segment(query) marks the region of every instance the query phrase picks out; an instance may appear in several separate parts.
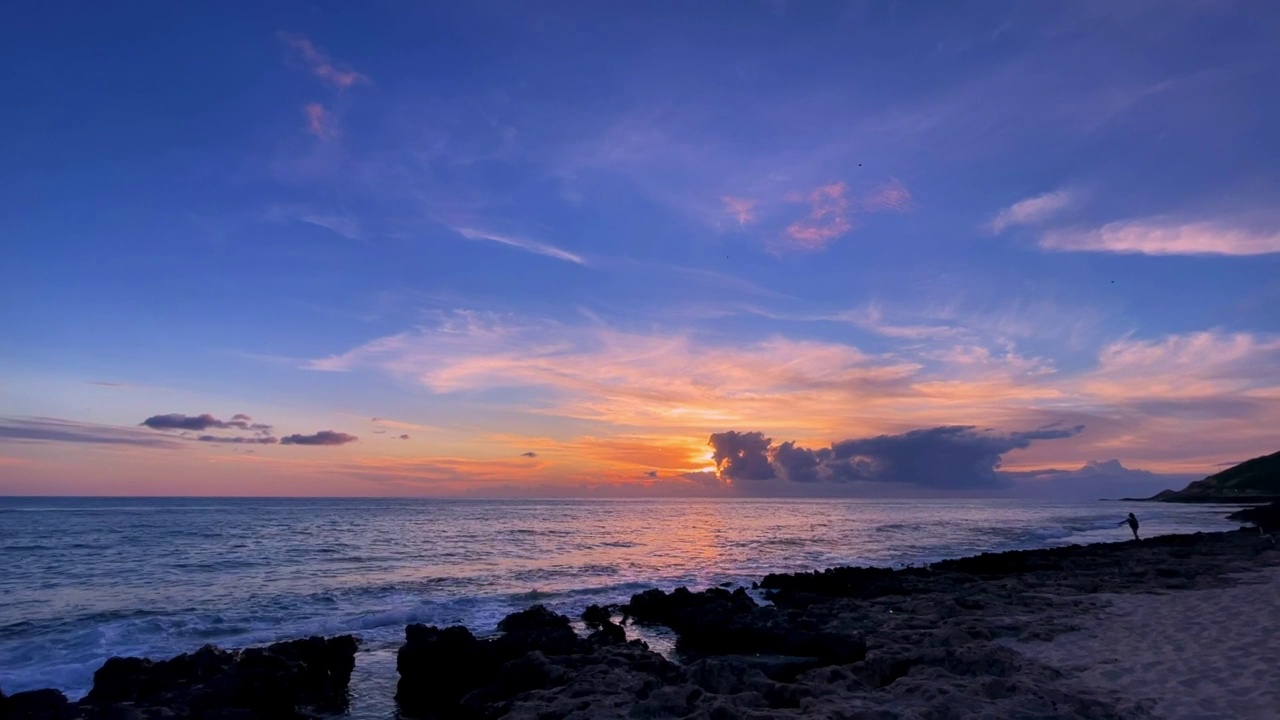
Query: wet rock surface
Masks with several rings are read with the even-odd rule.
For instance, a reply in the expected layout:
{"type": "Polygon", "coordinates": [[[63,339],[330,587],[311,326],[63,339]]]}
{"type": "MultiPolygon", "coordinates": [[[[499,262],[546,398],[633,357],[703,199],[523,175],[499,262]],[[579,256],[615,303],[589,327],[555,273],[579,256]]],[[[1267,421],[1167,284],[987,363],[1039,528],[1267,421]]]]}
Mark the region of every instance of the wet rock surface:
{"type": "Polygon", "coordinates": [[[637,664],[645,668],[648,662],[675,667],[639,642],[625,643],[625,630],[610,620],[607,611],[598,609],[589,613],[597,630],[584,640],[575,633],[568,618],[539,605],[507,616],[497,625],[501,635],[477,639],[465,626],[440,628],[418,624],[406,627],[406,641],[397,654],[397,667],[400,677],[395,700],[405,718],[473,718],[500,717],[510,709],[510,700],[522,693],[565,685],[579,672],[594,663],[605,666],[627,664],[615,659],[639,652],[653,657],[637,664]]]}
{"type": "Polygon", "coordinates": [[[1246,508],[1227,515],[1228,519],[1251,523],[1265,533],[1273,533],[1280,530],[1280,499],[1268,505],[1246,508]]]}
{"type": "Polygon", "coordinates": [[[340,712],[347,706],[347,690],[358,642],[352,635],[327,638],[315,637],[236,651],[222,650],[211,645],[165,661],[115,657],[107,661],[95,674],[92,690],[79,702],[71,703],[59,692],[50,689],[20,693],[0,701],[0,718],[31,720],[140,720],[148,718],[180,718],[220,720],[251,720],[261,718],[307,718],[340,712]]]}
{"type": "MultiPolygon", "coordinates": [[[[988,554],[902,570],[843,568],[824,572],[769,576],[760,583],[772,604],[760,604],[742,589],[637,593],[621,610],[631,624],[662,624],[676,631],[679,665],[651,651],[641,642],[605,643],[568,638],[569,619],[536,608],[503,621],[504,636],[479,640],[463,629],[411,626],[402,652],[401,709],[405,717],[558,719],[635,718],[763,719],[768,718],[1152,718],[1150,702],[1117,696],[1084,684],[1001,643],[1001,639],[1046,640],[1079,627],[1081,620],[1106,606],[1101,592],[1148,592],[1228,586],[1236,581],[1230,574],[1280,562],[1280,551],[1254,531],[1163,537],[1137,542],[988,554]]],[[[613,624],[609,610],[595,607],[583,614],[589,630],[613,624]]]]}

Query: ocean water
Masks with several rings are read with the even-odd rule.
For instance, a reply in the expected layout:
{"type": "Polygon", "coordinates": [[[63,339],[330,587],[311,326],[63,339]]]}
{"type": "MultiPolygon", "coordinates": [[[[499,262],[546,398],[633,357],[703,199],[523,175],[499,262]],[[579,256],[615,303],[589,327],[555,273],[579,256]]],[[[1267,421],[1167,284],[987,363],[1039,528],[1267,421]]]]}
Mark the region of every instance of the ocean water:
{"type": "Polygon", "coordinates": [[[358,633],[364,641],[353,686],[353,717],[390,717],[395,652],[407,623],[464,624],[479,633],[491,631],[502,616],[538,601],[574,617],[589,603],[622,601],[644,588],[749,583],[769,572],[803,571],[843,564],[899,565],[998,550],[1127,539],[1129,530],[1117,525],[1131,509],[1140,517],[1144,535],[1233,528],[1221,507],[1105,502],[1071,504],[1016,501],[718,500],[567,500],[533,501],[321,499],[100,499],[0,498],[0,687],[7,692],[54,686],[77,698],[90,687],[94,670],[112,654],[165,658],[209,643],[235,647],[315,634],[358,633]]]}

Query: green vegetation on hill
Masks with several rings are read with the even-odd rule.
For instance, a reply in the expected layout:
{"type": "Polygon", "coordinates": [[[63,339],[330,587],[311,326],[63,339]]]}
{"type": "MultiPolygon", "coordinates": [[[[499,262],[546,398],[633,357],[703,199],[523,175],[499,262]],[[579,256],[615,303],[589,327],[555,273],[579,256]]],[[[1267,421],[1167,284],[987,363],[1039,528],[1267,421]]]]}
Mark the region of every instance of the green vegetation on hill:
{"type": "Polygon", "coordinates": [[[1280,499],[1280,452],[1251,459],[1191,484],[1179,491],[1165,490],[1151,499],[1168,502],[1256,502],[1280,499]]]}

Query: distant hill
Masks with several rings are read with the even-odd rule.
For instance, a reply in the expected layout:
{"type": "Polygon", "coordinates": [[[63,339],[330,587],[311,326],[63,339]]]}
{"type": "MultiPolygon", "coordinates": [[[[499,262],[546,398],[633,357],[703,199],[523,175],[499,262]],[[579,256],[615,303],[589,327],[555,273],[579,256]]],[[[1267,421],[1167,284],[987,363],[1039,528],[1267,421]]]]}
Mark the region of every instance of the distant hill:
{"type": "Polygon", "coordinates": [[[1150,499],[1167,502],[1231,502],[1248,503],[1280,500],[1280,452],[1251,459],[1203,479],[1191,483],[1180,491],[1166,490],[1150,499]]]}

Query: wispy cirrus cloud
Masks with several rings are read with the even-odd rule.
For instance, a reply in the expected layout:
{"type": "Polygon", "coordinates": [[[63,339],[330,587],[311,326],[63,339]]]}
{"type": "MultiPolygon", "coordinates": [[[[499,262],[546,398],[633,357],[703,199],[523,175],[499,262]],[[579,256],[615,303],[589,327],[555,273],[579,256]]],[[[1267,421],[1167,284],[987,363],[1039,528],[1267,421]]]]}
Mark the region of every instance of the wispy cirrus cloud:
{"type": "Polygon", "coordinates": [[[643,332],[620,330],[597,324],[577,325],[472,313],[443,315],[436,326],[380,338],[342,354],[311,361],[310,369],[339,371],[371,366],[415,381],[434,393],[465,393],[496,388],[519,390],[523,410],[619,427],[643,427],[669,433],[699,433],[729,423],[755,422],[757,426],[794,429],[795,434],[882,429],[887,421],[897,427],[925,422],[991,422],[997,414],[964,406],[967,401],[1025,406],[1058,394],[1051,388],[1027,387],[1027,377],[1044,372],[1042,365],[1004,350],[941,369],[927,369],[946,361],[920,352],[871,355],[844,343],[774,337],[738,345],[705,341],[688,332],[643,332]],[[539,399],[531,406],[527,392],[539,399]]]}
{"type": "Polygon", "coordinates": [[[321,103],[312,102],[303,107],[307,122],[307,131],[321,140],[328,140],[337,137],[339,133],[334,117],[321,103]]]}
{"type": "Polygon", "coordinates": [[[753,223],[757,220],[756,209],[759,201],[751,198],[737,197],[725,195],[721,198],[725,213],[735,220],[741,228],[753,223]]]}
{"type": "Polygon", "coordinates": [[[904,211],[912,208],[913,196],[897,178],[891,178],[887,182],[873,189],[859,200],[860,208],[871,211],[904,211]]]}
{"type": "Polygon", "coordinates": [[[988,223],[989,231],[999,234],[1010,227],[1021,225],[1033,225],[1042,223],[1053,217],[1076,202],[1077,196],[1071,191],[1063,189],[1026,198],[1002,210],[988,223]]]}
{"type": "Polygon", "coordinates": [[[862,384],[886,383],[910,374],[915,367],[909,363],[873,359],[853,347],[840,344],[790,340],[778,337],[737,347],[705,344],[684,333],[656,334],[622,331],[599,325],[570,325],[542,320],[525,320],[485,313],[444,314],[436,326],[377,339],[345,353],[310,362],[310,369],[337,371],[370,366],[409,376],[433,392],[454,393],[497,387],[541,388],[555,396],[542,411],[580,419],[666,427],[703,427],[705,422],[718,422],[751,407],[785,423],[790,411],[778,416],[790,399],[839,386],[852,390],[862,384]]]}
{"type": "Polygon", "coordinates": [[[340,90],[344,90],[356,84],[366,84],[370,82],[368,77],[354,70],[335,64],[328,54],[319,49],[304,34],[281,31],[276,34],[281,42],[295,51],[316,77],[331,84],[340,90]]]}
{"type": "Polygon", "coordinates": [[[333,215],[327,214],[305,214],[298,217],[299,221],[325,229],[352,240],[361,240],[363,236],[361,225],[358,219],[348,214],[333,215]]]}
{"type": "Polygon", "coordinates": [[[390,428],[402,430],[414,430],[431,432],[435,432],[442,429],[439,427],[404,421],[380,417],[373,417],[368,420],[378,426],[384,428],[390,428]]]}
{"type": "Polygon", "coordinates": [[[537,241],[513,236],[499,234],[466,227],[454,227],[453,230],[469,240],[491,242],[519,249],[528,252],[584,266],[589,264],[586,259],[581,256],[555,246],[537,241]]]}
{"type": "Polygon", "coordinates": [[[179,447],[183,444],[179,439],[147,432],[132,428],[51,418],[0,418],[0,442],[15,441],[81,443],[96,445],[120,445],[170,449],[179,447]]]}
{"type": "Polygon", "coordinates": [[[362,240],[365,235],[359,218],[342,208],[335,209],[304,205],[279,204],[271,206],[263,213],[263,218],[272,223],[299,222],[322,228],[352,240],[362,240]]]}
{"type": "Polygon", "coordinates": [[[1266,398],[1266,389],[1280,387],[1280,337],[1248,333],[1226,333],[1214,331],[1203,331],[1151,339],[1125,338],[1106,345],[1099,351],[1098,368],[1083,379],[1084,389],[1093,395],[1119,401],[1166,400],[1211,400],[1245,396],[1261,392],[1259,397],[1266,398]]]}
{"type": "Polygon", "coordinates": [[[850,232],[854,228],[856,213],[906,211],[912,206],[912,196],[905,186],[894,177],[862,195],[851,194],[845,182],[836,182],[814,188],[806,193],[790,193],[785,197],[790,202],[808,204],[810,209],[806,216],[793,222],[785,228],[784,235],[794,248],[812,251],[823,250],[834,240],[850,232]]]}
{"type": "Polygon", "coordinates": [[[873,303],[861,308],[850,309],[833,314],[824,319],[841,322],[846,322],[884,337],[917,340],[932,338],[954,337],[960,334],[957,328],[944,324],[930,324],[895,322],[887,319],[882,306],[873,303]]]}
{"type": "Polygon", "coordinates": [[[850,201],[846,196],[847,186],[842,182],[837,182],[815,188],[804,194],[792,194],[787,198],[795,202],[809,203],[810,211],[806,217],[789,225],[784,233],[797,247],[807,250],[822,250],[833,240],[849,232],[853,226],[850,216],[850,201]]]}
{"type": "Polygon", "coordinates": [[[1046,250],[1069,252],[1102,252],[1124,254],[1164,255],[1212,255],[1245,256],[1280,253],[1280,231],[1260,231],[1211,222],[1180,222],[1166,218],[1151,218],[1140,220],[1109,223],[1097,229],[1063,229],[1047,231],[1040,239],[1040,246],[1046,250]]]}
{"type": "MultiPolygon", "coordinates": [[[[1214,458],[1213,443],[1235,454],[1254,452],[1268,423],[1280,421],[1280,340],[1268,336],[1211,331],[1155,338],[1125,338],[1103,346],[1092,365],[1060,368],[1052,359],[1019,351],[1013,340],[959,333],[947,326],[896,327],[869,313],[857,320],[880,328],[897,349],[872,355],[843,342],[792,339],[781,335],[742,344],[706,340],[693,333],[621,330],[596,322],[584,326],[474,312],[442,315],[436,325],[376,339],[344,353],[311,361],[310,368],[334,371],[373,367],[418,384],[434,394],[459,395],[503,389],[513,410],[595,424],[604,443],[642,430],[653,437],[690,439],[729,427],[757,427],[806,441],[907,431],[914,428],[958,425],[1015,428],[1062,419],[1097,429],[1034,453],[1059,452],[1042,462],[1078,462],[1076,453],[1094,457],[1117,453],[1108,434],[1119,432],[1132,452],[1125,460],[1168,469],[1214,458]],[[1203,443],[1178,437],[1203,432],[1203,443]]],[[[656,467],[673,474],[702,470],[691,450],[670,465],[655,461],[663,444],[647,438],[626,469],[631,474],[656,467]]],[[[531,449],[548,458],[556,447],[522,438],[510,441],[514,453],[531,449]]]]}

